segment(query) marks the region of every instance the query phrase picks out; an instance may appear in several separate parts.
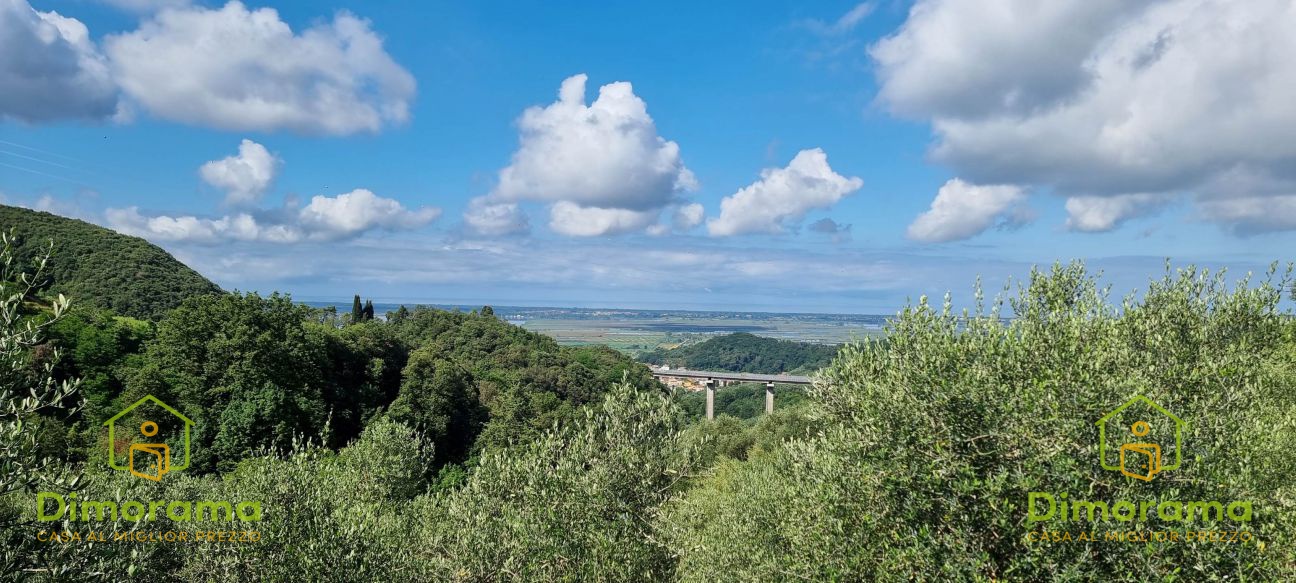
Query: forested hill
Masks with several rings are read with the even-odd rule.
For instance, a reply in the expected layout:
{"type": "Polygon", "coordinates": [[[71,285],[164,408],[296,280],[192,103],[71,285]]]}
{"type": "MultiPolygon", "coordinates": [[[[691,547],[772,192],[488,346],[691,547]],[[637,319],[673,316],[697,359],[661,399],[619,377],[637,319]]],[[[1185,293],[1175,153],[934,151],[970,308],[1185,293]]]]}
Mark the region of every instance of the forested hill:
{"type": "Polygon", "coordinates": [[[837,353],[839,346],[806,343],[761,337],[747,333],[737,333],[713,338],[701,343],[668,350],[660,349],[641,355],[640,360],[646,363],[693,369],[767,374],[811,372],[828,365],[837,353]]]}
{"type": "Polygon", "coordinates": [[[40,255],[52,239],[56,247],[47,267],[50,283],[46,289],[53,293],[62,293],[81,303],[89,303],[122,315],[155,320],[190,296],[221,293],[219,287],[160,248],[140,238],[128,236],[83,221],[27,209],[0,205],[0,230],[14,229],[19,238],[15,253],[17,265],[30,265],[33,257],[40,255]]]}

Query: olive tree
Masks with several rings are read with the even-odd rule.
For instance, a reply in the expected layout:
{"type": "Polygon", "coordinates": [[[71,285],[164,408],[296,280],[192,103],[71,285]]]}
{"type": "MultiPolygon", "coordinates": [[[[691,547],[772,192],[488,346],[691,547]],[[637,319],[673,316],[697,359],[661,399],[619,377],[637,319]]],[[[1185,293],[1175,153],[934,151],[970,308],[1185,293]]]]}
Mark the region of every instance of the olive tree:
{"type": "Polygon", "coordinates": [[[1146,291],[1117,300],[1079,263],[1034,272],[1013,297],[1000,299],[967,312],[921,300],[890,321],[887,342],[850,344],[818,378],[812,393],[822,424],[817,435],[796,441],[769,457],[722,464],[708,480],[667,506],[660,528],[679,559],[682,580],[873,579],[1023,580],[1290,579],[1296,576],[1296,485],[1296,349],[1291,318],[1279,305],[1288,279],[1275,273],[1256,286],[1246,277],[1232,286],[1224,275],[1188,268],[1151,282],[1146,291]],[[1184,436],[1182,466],[1147,483],[1101,467],[1097,421],[1137,393],[1190,421],[1184,436]],[[1240,523],[1216,516],[1191,522],[1067,522],[1060,517],[1031,521],[1027,507],[1029,492],[1068,493],[1074,498],[1102,501],[1252,501],[1255,511],[1251,521],[1240,523]],[[1130,530],[1250,531],[1249,542],[1036,542],[1031,533],[1130,530]]]}

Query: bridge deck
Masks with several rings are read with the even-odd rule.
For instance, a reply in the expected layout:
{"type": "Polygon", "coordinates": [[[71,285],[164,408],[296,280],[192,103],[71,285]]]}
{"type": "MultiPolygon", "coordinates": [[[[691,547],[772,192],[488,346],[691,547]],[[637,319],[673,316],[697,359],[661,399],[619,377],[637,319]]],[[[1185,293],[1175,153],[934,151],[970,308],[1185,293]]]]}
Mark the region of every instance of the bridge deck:
{"type": "Polygon", "coordinates": [[[655,367],[649,367],[655,377],[664,377],[689,378],[723,380],[727,381],[794,384],[811,385],[810,377],[806,376],[724,372],[687,370],[681,369],[663,369],[655,367]]]}

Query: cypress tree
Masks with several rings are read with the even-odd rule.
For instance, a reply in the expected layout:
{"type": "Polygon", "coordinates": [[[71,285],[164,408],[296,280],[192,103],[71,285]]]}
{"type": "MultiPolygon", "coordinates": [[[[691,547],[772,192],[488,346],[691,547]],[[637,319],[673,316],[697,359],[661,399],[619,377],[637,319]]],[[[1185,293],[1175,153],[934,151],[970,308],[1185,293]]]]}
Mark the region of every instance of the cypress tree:
{"type": "Polygon", "coordinates": [[[363,318],[363,311],[360,297],[357,293],[354,297],[351,315],[351,323],[359,323],[363,318]]]}
{"type": "Polygon", "coordinates": [[[363,320],[374,320],[374,307],[371,300],[366,300],[363,309],[363,320]]]}

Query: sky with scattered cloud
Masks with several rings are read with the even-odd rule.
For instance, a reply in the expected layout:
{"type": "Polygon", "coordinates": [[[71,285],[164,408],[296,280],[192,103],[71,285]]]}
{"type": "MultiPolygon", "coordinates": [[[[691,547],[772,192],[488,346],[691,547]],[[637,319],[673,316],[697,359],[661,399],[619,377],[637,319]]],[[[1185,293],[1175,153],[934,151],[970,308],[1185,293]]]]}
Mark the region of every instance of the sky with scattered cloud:
{"type": "Polygon", "coordinates": [[[920,0],[909,2],[751,3],[740,13],[708,3],[557,5],[141,0],[0,1],[0,201],[81,218],[158,243],[228,289],[290,292],[300,299],[366,297],[411,302],[890,313],[919,295],[968,294],[977,276],[992,289],[1029,273],[1030,266],[1082,258],[1104,271],[1117,289],[1132,289],[1163,272],[1165,259],[1242,272],[1264,269],[1296,240],[1296,35],[1296,6],[1281,0],[1055,0],[920,0]]]}

